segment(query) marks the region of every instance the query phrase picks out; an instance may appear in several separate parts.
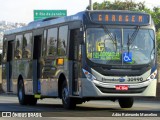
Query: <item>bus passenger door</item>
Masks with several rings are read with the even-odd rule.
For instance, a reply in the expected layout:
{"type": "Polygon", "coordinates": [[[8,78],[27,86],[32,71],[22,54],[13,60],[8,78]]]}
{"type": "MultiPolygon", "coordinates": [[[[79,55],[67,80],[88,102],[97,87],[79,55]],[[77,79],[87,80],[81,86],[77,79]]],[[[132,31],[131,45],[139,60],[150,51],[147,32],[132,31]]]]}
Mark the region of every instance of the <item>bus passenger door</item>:
{"type": "Polygon", "coordinates": [[[70,67],[69,74],[71,79],[70,83],[71,81],[70,85],[71,83],[70,91],[72,91],[72,94],[75,95],[79,95],[79,80],[78,78],[80,77],[81,69],[81,63],[80,59],[81,55],[80,56],[81,52],[81,48],[78,40],[78,34],[80,30],[78,29],[74,29],[70,31],[70,43],[69,47],[70,45],[69,52],[70,50],[69,55],[69,57],[70,63],[72,67],[70,67]]]}
{"type": "Polygon", "coordinates": [[[13,83],[12,82],[12,67],[13,69],[12,65],[13,67],[14,53],[14,41],[8,41],[8,45],[7,56],[7,92],[12,92],[13,83]]]}
{"type": "Polygon", "coordinates": [[[40,76],[40,65],[39,60],[41,56],[41,46],[42,36],[40,35],[36,36],[34,36],[34,43],[33,48],[34,46],[33,51],[33,93],[35,94],[40,93],[40,80],[39,82],[40,76]]]}

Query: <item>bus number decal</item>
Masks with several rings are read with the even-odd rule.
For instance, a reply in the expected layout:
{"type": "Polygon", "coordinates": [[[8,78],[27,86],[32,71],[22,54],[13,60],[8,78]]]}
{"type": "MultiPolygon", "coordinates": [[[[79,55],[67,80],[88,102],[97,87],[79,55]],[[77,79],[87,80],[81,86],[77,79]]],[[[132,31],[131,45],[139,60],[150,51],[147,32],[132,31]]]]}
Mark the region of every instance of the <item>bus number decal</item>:
{"type": "Polygon", "coordinates": [[[128,78],[128,82],[138,81],[139,82],[143,81],[143,77],[136,77],[138,78],[134,77],[136,78],[128,78]]]}

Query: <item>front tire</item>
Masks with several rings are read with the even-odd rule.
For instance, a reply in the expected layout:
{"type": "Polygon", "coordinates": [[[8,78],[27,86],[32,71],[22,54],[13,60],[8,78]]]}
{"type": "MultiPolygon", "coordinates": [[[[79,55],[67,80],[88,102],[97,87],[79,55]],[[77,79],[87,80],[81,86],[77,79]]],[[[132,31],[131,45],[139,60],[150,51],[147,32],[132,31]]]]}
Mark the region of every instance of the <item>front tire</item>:
{"type": "Polygon", "coordinates": [[[123,108],[131,108],[133,106],[134,100],[132,97],[125,98],[124,96],[124,98],[120,98],[118,99],[120,107],[123,108]]]}
{"type": "Polygon", "coordinates": [[[69,92],[68,87],[66,81],[64,81],[62,85],[62,92],[61,90],[62,98],[62,102],[65,109],[75,109],[76,105],[76,103],[74,99],[70,97],[69,96],[69,92]]]}

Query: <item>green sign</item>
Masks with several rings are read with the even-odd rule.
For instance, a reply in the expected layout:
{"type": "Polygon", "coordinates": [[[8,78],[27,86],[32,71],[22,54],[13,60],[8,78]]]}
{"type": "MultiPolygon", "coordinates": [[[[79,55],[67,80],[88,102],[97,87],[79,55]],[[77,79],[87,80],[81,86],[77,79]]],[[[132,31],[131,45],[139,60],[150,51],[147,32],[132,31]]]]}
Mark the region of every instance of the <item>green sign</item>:
{"type": "Polygon", "coordinates": [[[34,20],[37,20],[51,17],[60,17],[67,16],[67,10],[34,10],[34,20]]]}
{"type": "Polygon", "coordinates": [[[108,60],[120,60],[121,58],[121,54],[117,52],[118,53],[112,52],[93,52],[93,58],[95,59],[108,60]]]}

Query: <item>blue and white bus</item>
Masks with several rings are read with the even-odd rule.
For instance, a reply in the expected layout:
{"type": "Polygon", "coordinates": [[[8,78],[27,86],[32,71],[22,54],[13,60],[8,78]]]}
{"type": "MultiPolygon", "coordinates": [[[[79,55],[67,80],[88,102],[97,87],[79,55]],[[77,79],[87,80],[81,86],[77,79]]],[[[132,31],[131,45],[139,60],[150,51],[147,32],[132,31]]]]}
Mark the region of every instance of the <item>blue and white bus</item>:
{"type": "Polygon", "coordinates": [[[37,99],[48,98],[61,98],[64,108],[71,109],[75,108],[76,104],[80,104],[86,101],[93,100],[97,100],[101,99],[106,100],[119,101],[120,107],[125,108],[131,108],[134,102],[135,97],[156,97],[157,75],[157,65],[155,27],[152,19],[150,15],[142,12],[118,11],[102,10],[104,11],[86,11],[80,12],[74,15],[60,18],[49,18],[37,21],[33,21],[26,26],[5,32],[3,43],[3,60],[2,64],[3,74],[2,85],[5,92],[13,93],[18,95],[19,103],[23,105],[29,104],[34,105],[37,103],[37,99]]]}

